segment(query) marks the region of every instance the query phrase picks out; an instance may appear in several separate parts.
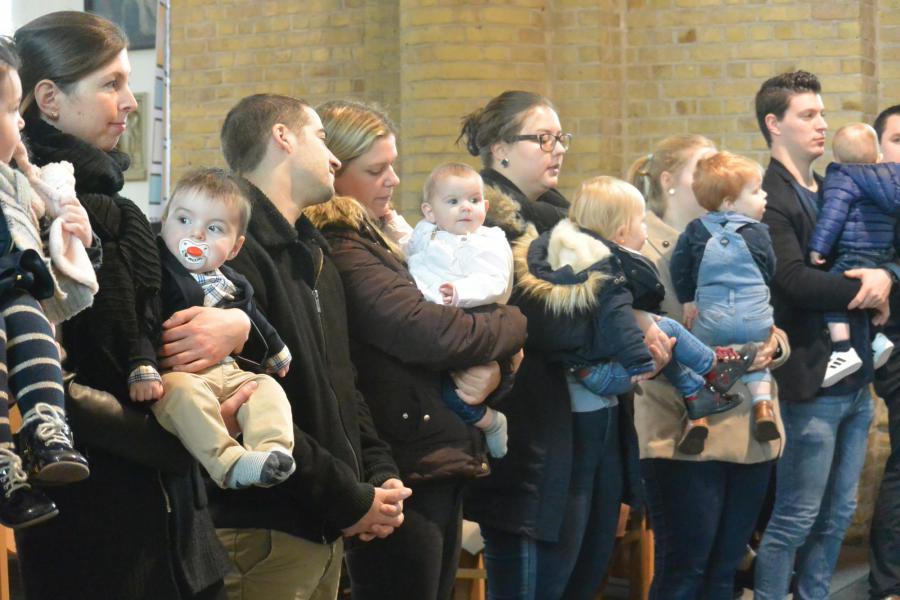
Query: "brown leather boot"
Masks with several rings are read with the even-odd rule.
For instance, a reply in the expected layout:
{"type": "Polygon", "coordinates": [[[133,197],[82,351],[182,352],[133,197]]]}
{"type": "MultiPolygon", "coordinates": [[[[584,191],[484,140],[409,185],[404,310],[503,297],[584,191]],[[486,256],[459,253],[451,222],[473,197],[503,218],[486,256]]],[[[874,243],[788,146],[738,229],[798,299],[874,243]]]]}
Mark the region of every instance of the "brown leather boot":
{"type": "Polygon", "coordinates": [[[767,442],[781,438],[776,425],[773,405],[772,401],[766,400],[757,403],[753,405],[755,428],[754,433],[757,440],[761,442],[767,442]]]}
{"type": "Polygon", "coordinates": [[[689,418],[681,439],[678,444],[678,451],[683,454],[692,455],[696,455],[701,453],[705,446],[705,441],[708,435],[708,421],[705,417],[700,419],[690,420],[689,418]]]}

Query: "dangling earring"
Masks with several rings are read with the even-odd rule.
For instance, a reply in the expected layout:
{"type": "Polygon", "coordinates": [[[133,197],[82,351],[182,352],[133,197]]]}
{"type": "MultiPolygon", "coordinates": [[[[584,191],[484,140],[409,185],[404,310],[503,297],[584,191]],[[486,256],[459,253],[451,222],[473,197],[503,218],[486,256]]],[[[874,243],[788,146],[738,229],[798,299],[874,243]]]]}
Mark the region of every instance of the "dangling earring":
{"type": "Polygon", "coordinates": [[[502,158],[504,159],[501,159],[500,163],[502,167],[507,168],[509,165],[509,160],[506,158],[502,158]]]}
{"type": "Polygon", "coordinates": [[[676,193],[674,188],[670,188],[668,189],[668,193],[670,196],[674,196],[675,194],[676,193]]]}
{"type": "Polygon", "coordinates": [[[48,115],[50,119],[55,121],[56,120],[59,118],[59,113],[55,112],[53,112],[48,115]]]}

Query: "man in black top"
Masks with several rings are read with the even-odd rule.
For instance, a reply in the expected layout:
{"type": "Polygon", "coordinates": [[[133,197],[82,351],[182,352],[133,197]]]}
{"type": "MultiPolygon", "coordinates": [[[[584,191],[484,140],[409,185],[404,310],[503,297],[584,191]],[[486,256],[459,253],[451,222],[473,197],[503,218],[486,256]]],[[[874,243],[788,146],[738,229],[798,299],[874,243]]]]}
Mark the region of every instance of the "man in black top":
{"type": "MultiPolygon", "coordinates": [[[[891,452],[887,461],[872,520],[870,536],[870,598],[875,599],[900,598],[900,351],[895,351],[885,366],[876,372],[875,387],[878,395],[884,399],[889,413],[889,429],[891,452]]],[[[884,162],[900,162],[900,104],[889,107],[880,113],[873,124],[878,135],[884,162]]],[[[892,310],[892,316],[884,330],[897,347],[900,342],[900,321],[896,310],[892,310]]]]}
{"type": "Polygon", "coordinates": [[[826,598],[843,537],[855,510],[857,484],[864,460],[873,404],[867,388],[873,378],[867,312],[858,309],[885,308],[893,281],[887,271],[879,269],[856,269],[839,276],[807,263],[809,241],[817,222],[822,178],[813,171],[812,163],[824,153],[827,126],[818,78],[808,72],[800,71],[775,76],[764,83],[755,98],[759,126],[771,150],[771,159],[762,182],[769,201],[763,220],[769,227],[778,264],[771,289],[776,324],[787,332],[792,346],[790,359],[774,375],[780,387],[781,409],[786,435],[785,449],[778,464],[775,505],[756,560],[755,597],[764,600],[785,597],[796,558],[798,596],[802,598],[826,598]],[[850,310],[853,345],[865,363],[860,370],[830,388],[820,388],[832,346],[824,320],[824,312],[850,310]]]}
{"type": "Polygon", "coordinates": [[[228,113],[221,134],[223,152],[230,167],[244,178],[253,210],[242,252],[228,265],[244,275],[255,289],[257,302],[294,357],[288,376],[279,379],[290,401],[294,424],[296,473],[277,487],[229,491],[210,486],[211,511],[221,539],[237,567],[225,581],[230,597],[245,600],[335,599],[337,592],[342,554],[341,537],[358,537],[364,541],[388,535],[402,523],[402,502],[411,492],[401,483],[388,446],[377,437],[367,405],[355,387],[355,371],[351,361],[342,280],[328,255],[328,245],[302,213],[304,207],[328,201],[333,195],[334,172],[341,166],[325,145],[325,133],[318,115],[303,101],[276,95],[253,95],[242,100],[228,113]]]}

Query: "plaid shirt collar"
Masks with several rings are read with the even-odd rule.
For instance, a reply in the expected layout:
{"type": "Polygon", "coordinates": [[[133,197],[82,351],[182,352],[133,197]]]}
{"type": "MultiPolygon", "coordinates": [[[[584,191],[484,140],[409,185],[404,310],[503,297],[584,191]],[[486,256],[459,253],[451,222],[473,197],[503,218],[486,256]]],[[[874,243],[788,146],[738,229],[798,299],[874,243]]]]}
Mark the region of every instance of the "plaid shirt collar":
{"type": "Polygon", "coordinates": [[[233,300],[237,289],[235,285],[218,269],[214,271],[205,273],[191,273],[192,276],[202,288],[204,293],[204,306],[211,307],[217,306],[222,302],[228,300],[233,300]]]}

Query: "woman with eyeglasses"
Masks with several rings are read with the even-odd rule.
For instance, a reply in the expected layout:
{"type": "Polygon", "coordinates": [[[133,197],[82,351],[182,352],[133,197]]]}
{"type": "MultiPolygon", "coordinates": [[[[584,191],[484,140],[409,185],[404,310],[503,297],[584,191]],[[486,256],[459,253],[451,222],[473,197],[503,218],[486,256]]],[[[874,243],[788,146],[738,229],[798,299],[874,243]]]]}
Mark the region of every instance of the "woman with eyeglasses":
{"type": "MultiPolygon", "coordinates": [[[[504,458],[491,461],[491,476],[474,482],[464,505],[466,517],[479,523],[485,542],[485,562],[488,573],[489,599],[592,599],[602,581],[614,544],[621,502],[635,496],[628,483],[637,481],[637,443],[631,419],[621,416],[616,397],[585,401],[578,393],[580,383],[571,387],[568,369],[553,356],[557,340],[593,317],[589,311],[553,311],[526,289],[530,240],[551,229],[567,215],[569,204],[556,188],[560,170],[571,136],[563,133],[557,113],[549,100],[533,93],[508,90],[465,118],[460,138],[465,140],[469,152],[482,158],[491,225],[503,227],[510,239],[522,238],[514,247],[517,281],[510,303],[518,306],[529,320],[524,359],[511,392],[493,405],[507,415],[509,429],[508,452],[504,458]]],[[[668,355],[656,350],[658,364],[666,364],[668,355]]]]}
{"type": "Polygon", "coordinates": [[[572,136],[563,132],[554,105],[546,98],[534,93],[522,91],[506,91],[464,118],[460,140],[464,140],[471,155],[480,157],[483,164],[481,174],[485,184],[485,198],[489,203],[489,212],[485,225],[502,227],[511,242],[524,232],[528,223],[534,224],[540,233],[550,228],[567,215],[569,203],[557,189],[558,181],[564,157],[568,149],[572,136]]]}

